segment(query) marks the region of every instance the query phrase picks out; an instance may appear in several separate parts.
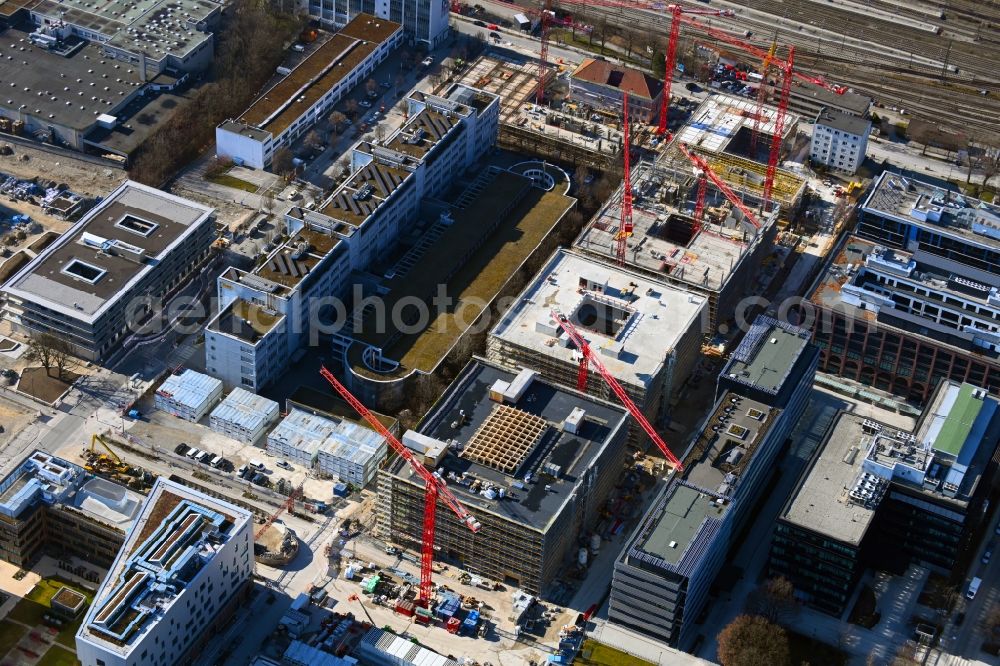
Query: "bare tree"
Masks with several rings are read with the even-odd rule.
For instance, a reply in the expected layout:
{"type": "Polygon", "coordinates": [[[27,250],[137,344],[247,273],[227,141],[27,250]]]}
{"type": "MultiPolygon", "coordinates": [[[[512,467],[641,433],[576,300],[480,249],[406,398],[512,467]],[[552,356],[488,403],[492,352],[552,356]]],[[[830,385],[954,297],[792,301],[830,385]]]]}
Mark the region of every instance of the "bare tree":
{"type": "Polygon", "coordinates": [[[277,174],[287,178],[291,174],[294,172],[294,157],[292,151],[288,148],[283,146],[275,151],[272,160],[272,171],[277,174]]]}
{"type": "Polygon", "coordinates": [[[272,190],[269,187],[261,196],[261,209],[269,216],[273,214],[276,204],[275,196],[272,190]]]}
{"type": "Polygon", "coordinates": [[[69,354],[69,344],[64,340],[50,333],[38,332],[30,334],[28,344],[28,352],[29,358],[40,363],[49,375],[52,366],[56,366],[59,372],[59,379],[63,377],[69,354]]]}
{"type": "Polygon", "coordinates": [[[357,117],[359,110],[358,101],[352,98],[345,101],[345,108],[347,116],[353,119],[357,117]]]}
{"type": "Polygon", "coordinates": [[[344,113],[340,111],[333,111],[328,118],[328,120],[331,125],[333,130],[339,133],[348,119],[344,113]]]}
{"type": "Polygon", "coordinates": [[[366,91],[369,96],[374,96],[377,92],[379,86],[377,82],[374,78],[369,78],[366,83],[366,91]]]}
{"type": "Polygon", "coordinates": [[[376,126],[375,131],[375,136],[378,143],[382,143],[385,138],[386,134],[386,129],[384,125],[380,123],[376,126]]]}
{"type": "Polygon", "coordinates": [[[782,576],[768,580],[758,587],[754,594],[750,596],[747,611],[765,618],[770,622],[783,625],[798,609],[798,602],[794,594],[794,588],[791,582],[782,576]]]}
{"type": "Polygon", "coordinates": [[[315,152],[322,150],[323,146],[323,140],[319,133],[314,129],[307,133],[303,143],[311,150],[315,152]]]}

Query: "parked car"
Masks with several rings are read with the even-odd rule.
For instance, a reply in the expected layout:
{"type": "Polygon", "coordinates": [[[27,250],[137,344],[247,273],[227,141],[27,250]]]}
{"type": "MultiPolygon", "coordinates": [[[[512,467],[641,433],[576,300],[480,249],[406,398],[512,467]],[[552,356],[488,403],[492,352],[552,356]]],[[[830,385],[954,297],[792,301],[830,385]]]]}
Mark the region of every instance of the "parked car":
{"type": "Polygon", "coordinates": [[[196,448],[193,448],[188,451],[186,455],[193,460],[197,459],[197,457],[201,455],[202,451],[196,448]]]}
{"type": "Polygon", "coordinates": [[[981,561],[984,565],[989,563],[992,555],[992,548],[987,548],[983,554],[981,561]]]}
{"type": "Polygon", "coordinates": [[[191,447],[184,443],[180,443],[175,449],[175,454],[183,456],[187,454],[191,447]]]}
{"type": "Polygon", "coordinates": [[[361,100],[358,105],[362,108],[371,108],[372,104],[372,103],[367,100],[361,100]]]}
{"type": "Polygon", "coordinates": [[[275,464],[279,467],[290,471],[294,469],[293,466],[286,461],[282,460],[280,460],[275,464]]]}
{"type": "Polygon", "coordinates": [[[472,23],[478,27],[483,27],[483,28],[487,27],[487,23],[481,20],[476,20],[472,23]]]}

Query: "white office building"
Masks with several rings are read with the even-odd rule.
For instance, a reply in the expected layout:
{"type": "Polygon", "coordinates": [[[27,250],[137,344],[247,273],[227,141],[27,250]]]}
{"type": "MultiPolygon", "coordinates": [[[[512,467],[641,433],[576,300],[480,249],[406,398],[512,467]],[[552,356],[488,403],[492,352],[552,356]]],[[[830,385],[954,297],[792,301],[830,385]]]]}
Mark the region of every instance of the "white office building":
{"type": "Polygon", "coordinates": [[[223,386],[221,381],[212,377],[186,368],[182,373],[169,375],[156,392],[154,398],[154,404],[156,408],[188,421],[197,422],[222,398],[223,386]]]}
{"type": "Polygon", "coordinates": [[[246,600],[254,567],[253,556],[252,514],[242,508],[208,496],[180,484],[161,478],[156,482],[76,634],[76,656],[84,666],[166,666],[192,663],[207,643],[222,632],[239,605],[246,600]]]}
{"type": "MultiPolygon", "coordinates": [[[[350,151],[350,175],[317,210],[294,207],[285,216],[288,239],[251,272],[231,268],[218,278],[219,313],[206,330],[206,371],[230,385],[258,391],[282,373],[300,346],[316,343],[317,309],[332,298],[345,298],[353,285],[352,271],[362,272],[389,253],[419,214],[422,200],[444,194],[468,168],[496,144],[499,118],[499,97],[458,83],[441,96],[416,92],[407,99],[408,121],[380,145],[361,141],[350,151]]],[[[342,350],[351,343],[351,337],[336,335],[342,350]]]]}
{"type": "Polygon", "coordinates": [[[209,419],[211,429],[232,438],[247,444],[254,445],[261,439],[267,429],[279,418],[279,403],[237,387],[211,412],[209,419]]]}
{"type": "Polygon", "coordinates": [[[403,40],[403,31],[399,24],[368,14],[357,14],[350,22],[313,52],[281,80],[265,92],[239,118],[227,120],[216,128],[216,155],[253,168],[264,168],[270,165],[274,153],[278,148],[289,145],[321,119],[353,88],[367,79],[373,71],[403,40]]]}
{"type": "Polygon", "coordinates": [[[450,0],[308,0],[306,4],[310,16],[329,26],[340,26],[345,24],[360,12],[366,12],[401,24],[410,43],[426,45],[430,48],[436,48],[448,37],[450,0]]]}
{"type": "Polygon", "coordinates": [[[810,158],[814,166],[822,165],[831,170],[853,175],[865,160],[869,134],[871,130],[871,122],[866,118],[847,114],[839,111],[823,108],[816,117],[810,149],[810,158]]]}

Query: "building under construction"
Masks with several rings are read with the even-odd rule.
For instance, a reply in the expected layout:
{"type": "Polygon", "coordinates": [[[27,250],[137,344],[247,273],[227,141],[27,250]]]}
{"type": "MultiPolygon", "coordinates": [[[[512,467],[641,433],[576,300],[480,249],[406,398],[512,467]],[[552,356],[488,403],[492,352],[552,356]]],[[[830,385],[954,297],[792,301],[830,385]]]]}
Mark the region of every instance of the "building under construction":
{"type": "MultiPolygon", "coordinates": [[[[713,95],[695,110],[688,124],[678,131],[673,142],[653,161],[641,162],[633,171],[631,184],[634,197],[633,232],[627,244],[626,266],[648,277],[707,296],[709,332],[733,318],[741,297],[760,292],[758,269],[765,258],[772,254],[778,217],[799,207],[806,182],[803,176],[778,169],[771,200],[778,205],[768,213],[757,212],[761,227],[757,229],[710,183],[707,189],[705,214],[699,224],[694,220],[699,180],[697,170],[676,144],[680,141],[709,164],[715,174],[749,207],[760,209],[767,165],[750,156],[756,102],[728,95],[713,95]]],[[[606,261],[615,261],[621,214],[622,187],[618,189],[584,229],[574,245],[582,252],[606,261]]],[[[765,157],[775,125],[773,108],[763,107],[754,156],[765,157]]],[[[797,117],[787,118],[784,144],[794,136],[797,117]]]]}
{"type": "MultiPolygon", "coordinates": [[[[538,82],[538,66],[535,61],[523,58],[508,51],[489,51],[475,61],[462,77],[462,83],[499,96],[501,100],[500,123],[498,145],[508,150],[535,155],[558,162],[584,166],[603,171],[616,169],[620,161],[621,149],[620,112],[609,114],[595,109],[595,115],[586,115],[581,104],[568,103],[559,110],[536,106],[535,98],[538,82]]],[[[549,70],[546,86],[550,83],[553,70],[549,70]]]]}
{"type": "MultiPolygon", "coordinates": [[[[606,265],[577,253],[558,249],[492,331],[487,341],[488,359],[510,367],[528,367],[541,373],[546,379],[568,386],[579,386],[580,354],[553,315],[553,310],[568,317],[648,419],[655,423],[666,414],[669,400],[686,380],[698,358],[707,299],[703,296],[658,284],[632,271],[606,265]]],[[[612,391],[597,372],[587,375],[585,393],[604,399],[612,399],[612,391]]],[[[642,430],[633,420],[632,437],[638,444],[642,430]]]]}
{"type": "MultiPolygon", "coordinates": [[[[474,534],[443,505],[438,505],[435,540],[437,560],[455,562],[471,572],[535,594],[544,591],[578,553],[578,545],[589,543],[593,528],[617,482],[625,462],[626,410],[546,381],[530,370],[510,371],[477,359],[469,363],[417,429],[404,434],[402,442],[428,458],[427,450],[440,451],[427,463],[445,479],[449,488],[483,527],[474,534]]],[[[378,511],[379,529],[383,537],[420,550],[425,490],[422,481],[399,456],[379,473],[378,511]]]]}

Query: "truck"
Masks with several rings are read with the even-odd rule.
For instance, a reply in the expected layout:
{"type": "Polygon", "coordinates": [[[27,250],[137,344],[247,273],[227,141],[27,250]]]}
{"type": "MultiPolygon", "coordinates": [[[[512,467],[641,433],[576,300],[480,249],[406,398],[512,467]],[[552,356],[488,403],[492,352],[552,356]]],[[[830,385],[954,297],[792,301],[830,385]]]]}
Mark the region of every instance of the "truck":
{"type": "Polygon", "coordinates": [[[975,576],[970,583],[968,590],[966,595],[969,600],[973,600],[978,592],[982,582],[981,578],[975,576]]]}

